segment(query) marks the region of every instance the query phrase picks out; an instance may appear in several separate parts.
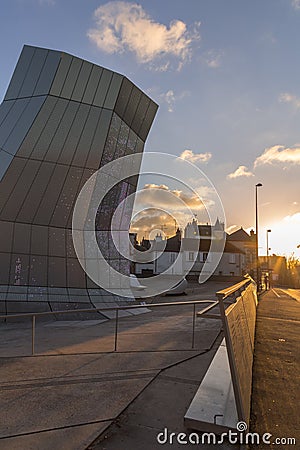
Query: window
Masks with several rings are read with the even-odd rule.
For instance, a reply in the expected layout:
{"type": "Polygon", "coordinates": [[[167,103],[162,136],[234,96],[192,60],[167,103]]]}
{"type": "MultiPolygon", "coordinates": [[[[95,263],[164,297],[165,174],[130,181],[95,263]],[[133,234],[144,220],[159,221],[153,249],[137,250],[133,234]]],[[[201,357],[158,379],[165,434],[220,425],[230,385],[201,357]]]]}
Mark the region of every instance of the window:
{"type": "Polygon", "coordinates": [[[230,272],[230,276],[234,276],[234,272],[230,272]]]}
{"type": "Polygon", "coordinates": [[[235,258],[235,254],[229,254],[229,263],[231,264],[235,264],[236,260],[235,258]]]}
{"type": "Polygon", "coordinates": [[[189,256],[188,260],[190,261],[194,261],[194,252],[189,252],[189,256]]]}
{"type": "Polygon", "coordinates": [[[176,258],[176,254],[174,253],[170,253],[170,262],[173,263],[175,262],[176,258]]]}

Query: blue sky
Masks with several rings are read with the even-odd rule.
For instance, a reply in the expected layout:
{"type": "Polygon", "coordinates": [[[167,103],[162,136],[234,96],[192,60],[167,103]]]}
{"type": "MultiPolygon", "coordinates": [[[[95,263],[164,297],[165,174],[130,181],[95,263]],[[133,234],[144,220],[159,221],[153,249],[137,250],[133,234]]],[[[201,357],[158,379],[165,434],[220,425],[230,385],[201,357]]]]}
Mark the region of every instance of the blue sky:
{"type": "Polygon", "coordinates": [[[248,229],[254,226],[254,185],[259,182],[264,183],[259,192],[260,214],[260,253],[266,253],[265,230],[271,228],[270,243],[273,252],[300,255],[296,247],[300,242],[300,183],[299,179],[300,157],[300,0],[150,0],[135,2],[83,0],[2,0],[1,5],[0,53],[1,57],[0,96],[3,97],[22,46],[28,44],[62,50],[125,74],[156,101],[160,106],[146,145],[146,151],[165,152],[178,156],[184,154],[187,160],[193,160],[215,185],[225,208],[227,229],[233,230],[241,226],[248,229]]]}

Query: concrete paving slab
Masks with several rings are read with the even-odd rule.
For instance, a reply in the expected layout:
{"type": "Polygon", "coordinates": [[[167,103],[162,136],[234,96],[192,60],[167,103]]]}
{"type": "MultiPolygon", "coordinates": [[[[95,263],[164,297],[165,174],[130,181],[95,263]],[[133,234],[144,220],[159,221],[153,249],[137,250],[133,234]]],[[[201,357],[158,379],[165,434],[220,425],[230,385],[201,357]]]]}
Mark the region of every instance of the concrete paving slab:
{"type": "MultiPolygon", "coordinates": [[[[182,358],[194,356],[196,350],[191,350],[192,307],[189,311],[175,305],[174,307],[154,309],[151,313],[128,317],[120,320],[118,342],[123,352],[112,353],[114,341],[115,321],[107,321],[98,325],[82,327],[77,326],[51,327],[38,323],[36,330],[36,352],[43,352],[44,356],[26,357],[15,357],[23,352],[30,353],[31,343],[31,324],[0,324],[0,350],[4,356],[0,361],[0,422],[1,436],[8,442],[7,436],[14,436],[16,448],[27,450],[43,448],[46,434],[54,432],[52,448],[76,450],[75,441],[66,430],[78,428],[91,425],[93,422],[114,420],[145,388],[157,375],[159,371],[171,365],[172,374],[160,380],[161,386],[175,386],[175,390],[168,394],[174,397],[172,401],[176,402],[178,387],[186,384],[189,388],[187,392],[198,386],[195,373],[186,383],[175,379],[183,375],[173,375],[175,364],[179,363],[180,370],[184,371],[181,365],[182,358]],[[24,436],[15,437],[23,433],[35,433],[34,441],[24,436]],[[135,351],[137,342],[143,351],[139,352],[135,351]],[[177,351],[181,345],[185,348],[177,351]]],[[[214,342],[221,325],[215,321],[206,321],[196,320],[196,349],[202,351],[214,342]]],[[[215,292],[216,287],[213,283],[209,288],[200,288],[201,294],[207,298],[209,292],[215,292]]],[[[158,392],[153,398],[161,407],[162,418],[166,416],[166,409],[163,411],[158,392]]],[[[118,450],[144,447],[137,444],[132,447],[114,447],[118,450]]],[[[94,429],[90,428],[92,440],[94,429]]],[[[186,371],[192,371],[188,364],[186,371]]],[[[176,303],[176,298],[172,298],[172,302],[176,303]]],[[[143,403],[145,409],[148,403],[143,403]]]]}
{"type": "Polygon", "coordinates": [[[53,450],[57,449],[62,450],[80,450],[84,449],[101,433],[113,422],[110,421],[106,421],[104,422],[89,424],[60,429],[46,431],[15,437],[0,439],[0,444],[1,450],[53,450]]]}
{"type": "MultiPolygon", "coordinates": [[[[211,351],[191,358],[161,372],[129,406],[107,430],[92,444],[87,449],[92,450],[140,449],[147,450],[152,450],[164,448],[173,449],[188,448],[186,449],[198,448],[196,444],[179,444],[174,436],[171,445],[168,441],[163,445],[157,441],[158,434],[166,430],[169,437],[171,433],[185,433],[187,437],[190,433],[184,426],[183,418],[191,400],[197,390],[201,380],[204,376],[218,345],[218,342],[211,351]]],[[[220,448],[220,446],[199,444],[205,450],[220,448]]],[[[224,443],[221,448],[225,450],[239,448],[224,443]]]]}
{"type": "Polygon", "coordinates": [[[68,427],[96,421],[106,420],[115,418],[128,404],[149,382],[157,374],[153,373],[131,374],[129,378],[123,375],[102,377],[87,379],[74,378],[70,380],[63,379],[47,382],[32,382],[26,387],[16,384],[7,388],[1,387],[1,411],[6,413],[1,415],[0,430],[0,437],[36,432],[51,428],[68,427]]]}

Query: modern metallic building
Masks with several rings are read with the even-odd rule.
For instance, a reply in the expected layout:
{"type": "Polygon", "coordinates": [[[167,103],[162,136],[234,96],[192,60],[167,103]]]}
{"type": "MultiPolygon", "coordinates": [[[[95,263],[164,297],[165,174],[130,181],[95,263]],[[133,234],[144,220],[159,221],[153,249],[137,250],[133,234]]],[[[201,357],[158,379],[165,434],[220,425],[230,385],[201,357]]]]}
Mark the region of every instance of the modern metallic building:
{"type": "MultiPolygon", "coordinates": [[[[112,295],[100,288],[89,279],[78,262],[72,240],[72,213],[77,196],[84,184],[94,172],[107,163],[123,156],[143,151],[145,141],[157,110],[157,105],[130,81],[124,76],[63,52],[28,46],[24,46],[3,102],[0,107],[0,314],[86,308],[123,304],[127,300],[112,295]]],[[[97,216],[97,229],[108,233],[112,213],[119,203],[136,189],[137,177],[133,177],[117,184],[100,205],[97,216]]],[[[107,256],[113,266],[124,273],[129,273],[129,262],[110,248],[107,256]]],[[[109,239],[104,239],[103,246],[108,245],[109,239]]]]}

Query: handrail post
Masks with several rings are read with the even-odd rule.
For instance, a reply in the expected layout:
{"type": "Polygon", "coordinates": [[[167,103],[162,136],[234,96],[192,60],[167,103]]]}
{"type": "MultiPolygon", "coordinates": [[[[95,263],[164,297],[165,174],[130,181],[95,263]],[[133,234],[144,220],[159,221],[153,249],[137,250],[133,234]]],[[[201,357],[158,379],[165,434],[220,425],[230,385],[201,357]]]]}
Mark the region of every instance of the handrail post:
{"type": "Polygon", "coordinates": [[[114,350],[116,353],[117,349],[117,345],[118,329],[118,309],[116,309],[116,316],[115,321],[116,319],[115,326],[115,333],[114,350]]]}
{"type": "Polygon", "coordinates": [[[35,353],[35,326],[36,318],[34,314],[32,317],[32,355],[36,354],[35,353]]]}
{"type": "Polygon", "coordinates": [[[193,320],[192,337],[192,349],[194,349],[195,339],[195,326],[196,310],[196,305],[194,302],[193,307],[193,320]]]}

